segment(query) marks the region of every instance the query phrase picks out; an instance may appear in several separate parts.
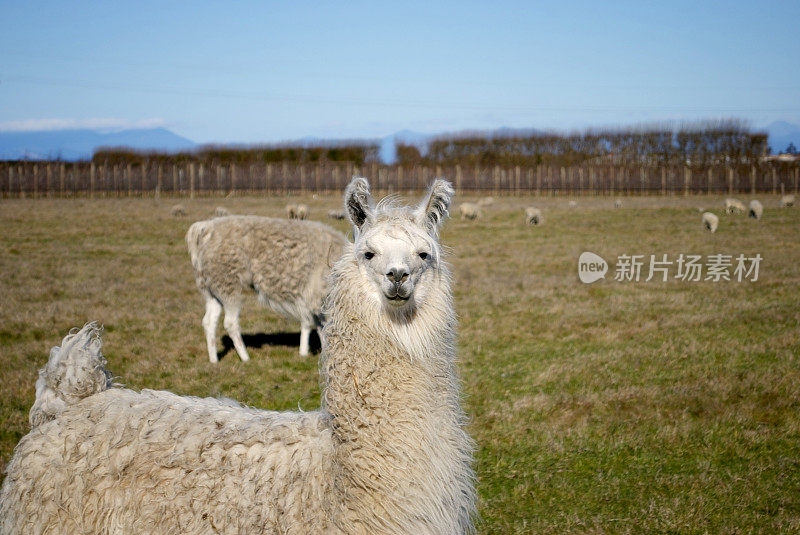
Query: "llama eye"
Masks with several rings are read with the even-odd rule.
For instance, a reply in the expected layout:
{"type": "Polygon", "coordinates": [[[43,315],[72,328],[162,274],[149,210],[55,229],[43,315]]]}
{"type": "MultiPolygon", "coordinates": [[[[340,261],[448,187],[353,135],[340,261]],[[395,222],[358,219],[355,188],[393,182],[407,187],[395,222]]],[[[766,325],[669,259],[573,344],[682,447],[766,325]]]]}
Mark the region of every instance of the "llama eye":
{"type": "Polygon", "coordinates": [[[372,259],[374,257],[374,253],[372,252],[365,252],[364,255],[364,257],[368,260],[372,259]]]}
{"type": "Polygon", "coordinates": [[[423,260],[426,260],[428,256],[428,253],[424,252],[420,252],[422,253],[419,253],[419,257],[423,260]]]}

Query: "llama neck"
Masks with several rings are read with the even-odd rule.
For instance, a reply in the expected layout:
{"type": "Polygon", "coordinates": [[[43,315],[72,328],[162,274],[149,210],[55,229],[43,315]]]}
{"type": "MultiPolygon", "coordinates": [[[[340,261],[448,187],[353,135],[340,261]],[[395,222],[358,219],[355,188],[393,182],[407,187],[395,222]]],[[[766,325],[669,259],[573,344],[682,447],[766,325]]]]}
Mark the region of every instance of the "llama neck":
{"type": "Polygon", "coordinates": [[[358,284],[348,284],[349,280],[358,281],[356,266],[344,266],[344,273],[334,271],[334,281],[329,300],[330,309],[325,329],[326,347],[321,366],[324,379],[323,405],[332,416],[336,449],[335,488],[342,493],[338,518],[347,523],[364,523],[366,532],[400,531],[421,533],[453,530],[467,525],[471,511],[472,481],[471,457],[473,445],[464,430],[465,416],[460,406],[460,388],[454,365],[456,320],[452,307],[448,273],[443,271],[439,284],[427,297],[425,306],[402,322],[395,321],[374,304],[358,284]],[[429,524],[434,518],[439,528],[429,524]]]}

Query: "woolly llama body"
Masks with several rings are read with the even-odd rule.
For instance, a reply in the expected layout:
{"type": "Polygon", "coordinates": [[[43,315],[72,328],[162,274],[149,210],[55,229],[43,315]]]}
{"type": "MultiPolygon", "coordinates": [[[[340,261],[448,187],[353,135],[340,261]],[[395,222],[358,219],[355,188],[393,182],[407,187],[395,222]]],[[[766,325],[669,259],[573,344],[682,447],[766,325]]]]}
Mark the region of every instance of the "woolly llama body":
{"type": "Polygon", "coordinates": [[[527,207],[525,210],[525,220],[526,224],[531,225],[540,225],[543,221],[542,213],[540,209],[532,207],[527,207]]]}
{"type": "Polygon", "coordinates": [[[725,214],[744,214],[747,210],[744,204],[740,201],[732,198],[725,199],[725,214]]]}
{"type": "Polygon", "coordinates": [[[751,200],[748,213],[749,217],[754,218],[760,220],[763,214],[763,207],[761,202],[757,200],[751,200]]]}
{"type": "Polygon", "coordinates": [[[225,312],[224,325],[240,358],[245,361],[249,359],[241,334],[238,318],[247,290],[254,289],[260,301],[284,316],[298,320],[301,324],[300,355],[308,355],[310,331],[322,325],[321,305],[327,289],[325,280],[330,268],[339,256],[346,242],[344,235],[326,225],[315,222],[295,221],[255,216],[231,216],[193,223],[186,238],[198,288],[205,299],[205,315],[202,322],[205,333],[210,362],[217,362],[216,328],[220,315],[225,312]]]}
{"type": "Polygon", "coordinates": [[[310,412],[270,412],[241,407],[233,401],[182,397],[166,392],[110,388],[95,327],[89,324],[53,351],[50,361],[84,363],[61,369],[61,379],[71,376],[83,385],[80,396],[70,396],[61,386],[71,382],[53,378],[38,395],[31,417],[35,428],[18,444],[0,495],[0,533],[138,533],[445,534],[474,532],[475,495],[472,456],[474,445],[464,429],[466,418],[460,406],[460,388],[455,366],[455,322],[449,276],[436,235],[453,193],[446,181],[435,181],[428,196],[414,209],[386,203],[372,206],[365,179],[354,179],[347,191],[348,214],[355,227],[355,240],[332,269],[332,289],[326,301],[326,341],[321,363],[323,386],[321,410],[310,412]],[[51,409],[37,408],[40,398],[63,400],[51,409]]]}
{"type": "Polygon", "coordinates": [[[463,221],[465,219],[474,220],[482,217],[482,208],[478,204],[465,202],[460,204],[459,209],[460,217],[463,221]]]}
{"type": "Polygon", "coordinates": [[[718,216],[710,212],[706,212],[702,214],[702,220],[704,227],[712,233],[716,232],[718,226],[719,220],[718,216]]]}

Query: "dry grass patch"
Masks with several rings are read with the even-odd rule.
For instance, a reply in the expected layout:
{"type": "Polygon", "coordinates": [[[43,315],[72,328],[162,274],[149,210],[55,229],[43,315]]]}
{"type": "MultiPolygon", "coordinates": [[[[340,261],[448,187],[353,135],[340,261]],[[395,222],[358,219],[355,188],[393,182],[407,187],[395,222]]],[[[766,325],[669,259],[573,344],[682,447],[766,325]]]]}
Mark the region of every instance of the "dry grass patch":
{"type": "MultiPolygon", "coordinates": [[[[569,209],[566,198],[497,198],[478,221],[451,220],[445,227],[442,240],[452,248],[457,310],[461,318],[460,357],[472,434],[477,440],[482,533],[793,532],[800,528],[800,209],[777,210],[778,199],[761,197],[766,210],[762,222],[721,214],[722,198],[626,198],[622,209],[613,209],[614,198],[577,198],[578,207],[569,209]],[[757,283],[613,282],[613,273],[592,286],[577,281],[577,256],[588,249],[613,262],[619,254],[762,254],[761,276],[757,283]],[[703,232],[697,207],[714,208],[721,216],[717,234],[703,232]],[[523,225],[523,207],[531,205],[543,209],[545,224],[535,227],[523,225]]],[[[299,326],[249,302],[242,313],[242,329],[250,343],[251,363],[242,364],[231,349],[217,366],[207,363],[201,324],[203,305],[193,280],[183,235],[194,220],[210,217],[220,204],[231,212],[283,217],[287,202],[309,204],[312,217],[347,232],[345,222],[327,220],[327,212],[341,203],[338,196],[315,198],[248,198],[182,200],[189,217],[170,217],[171,200],[16,200],[3,202],[0,217],[2,228],[0,338],[4,379],[0,383],[0,466],[7,462],[17,441],[26,431],[36,372],[66,330],[94,318],[106,325],[105,354],[118,380],[135,388],[168,389],[181,394],[227,396],[257,407],[272,409],[313,409],[320,403],[317,359],[298,357],[299,326]]]]}

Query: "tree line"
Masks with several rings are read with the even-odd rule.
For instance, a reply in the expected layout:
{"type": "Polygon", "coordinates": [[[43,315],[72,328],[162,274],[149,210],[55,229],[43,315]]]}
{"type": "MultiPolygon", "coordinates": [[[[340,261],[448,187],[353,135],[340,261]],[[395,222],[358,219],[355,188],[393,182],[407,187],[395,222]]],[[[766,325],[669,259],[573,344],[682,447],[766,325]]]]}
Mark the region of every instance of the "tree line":
{"type": "Polygon", "coordinates": [[[91,162],[100,165],[140,164],[144,162],[182,164],[191,162],[208,165],[228,165],[290,163],[298,164],[350,163],[358,165],[378,160],[379,144],[371,142],[331,142],[326,144],[304,145],[294,144],[240,147],[216,145],[205,146],[195,150],[172,153],[136,150],[123,147],[108,147],[95,150],[91,162]]]}
{"type": "Polygon", "coordinates": [[[581,133],[563,134],[547,132],[510,131],[493,134],[482,133],[440,136],[421,146],[401,143],[397,145],[398,164],[534,166],[539,165],[563,165],[568,166],[592,163],[659,165],[689,165],[697,167],[724,164],[753,164],[769,152],[766,132],[751,130],[742,120],[726,120],[680,125],[658,125],[618,130],[589,130],[581,133]]]}
{"type": "MultiPolygon", "coordinates": [[[[590,130],[566,134],[526,130],[509,130],[493,132],[466,132],[440,136],[418,144],[395,142],[397,165],[448,166],[524,166],[552,165],[567,166],[591,164],[666,166],[687,165],[698,168],[720,165],[758,165],[761,158],[770,153],[767,133],[751,129],[746,122],[734,119],[680,124],[660,124],[623,129],[590,130]]],[[[211,145],[192,150],[170,153],[109,147],[96,150],[91,161],[99,165],[140,164],[146,162],[180,164],[192,162],[205,165],[302,164],[350,163],[357,166],[379,162],[380,144],[376,141],[322,141],[305,144],[282,144],[255,146],[233,146],[211,145]]]]}

